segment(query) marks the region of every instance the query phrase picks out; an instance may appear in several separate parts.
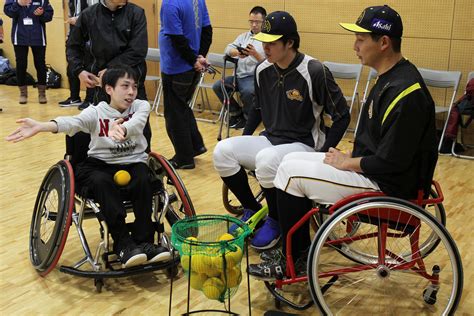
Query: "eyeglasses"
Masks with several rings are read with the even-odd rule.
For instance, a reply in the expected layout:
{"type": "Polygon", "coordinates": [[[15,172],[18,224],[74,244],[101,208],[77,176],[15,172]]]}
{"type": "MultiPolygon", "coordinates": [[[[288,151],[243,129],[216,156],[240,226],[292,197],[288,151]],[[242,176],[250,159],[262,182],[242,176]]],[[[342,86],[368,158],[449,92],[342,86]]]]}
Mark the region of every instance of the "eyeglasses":
{"type": "Polygon", "coordinates": [[[261,20],[248,20],[249,24],[251,25],[255,24],[258,25],[263,23],[263,21],[261,20]]]}

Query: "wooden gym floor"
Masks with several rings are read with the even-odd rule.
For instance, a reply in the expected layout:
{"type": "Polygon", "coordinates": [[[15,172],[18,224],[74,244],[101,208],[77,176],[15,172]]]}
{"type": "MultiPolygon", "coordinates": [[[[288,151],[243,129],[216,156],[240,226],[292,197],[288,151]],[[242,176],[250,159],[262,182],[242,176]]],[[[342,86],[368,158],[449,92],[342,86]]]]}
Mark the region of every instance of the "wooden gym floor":
{"type": "MultiPolygon", "coordinates": [[[[57,268],[44,278],[40,277],[30,264],[28,249],[30,220],[38,188],[48,168],[64,156],[64,135],[43,134],[18,144],[11,144],[4,141],[5,136],[16,128],[15,119],[29,117],[40,120],[48,120],[61,115],[74,115],[78,113],[77,108],[61,108],[56,104],[67,97],[68,89],[47,90],[49,104],[43,105],[37,104],[37,90],[30,87],[29,104],[23,105],[17,104],[18,88],[1,85],[0,90],[0,108],[4,108],[0,115],[0,150],[2,163],[0,167],[0,315],[46,314],[51,315],[74,315],[147,314],[164,315],[168,314],[169,282],[163,274],[158,273],[118,279],[108,279],[101,294],[96,293],[92,280],[63,274],[57,268]]],[[[457,315],[474,315],[473,285],[474,275],[471,269],[474,268],[471,237],[474,230],[474,217],[471,208],[474,203],[473,162],[448,156],[440,156],[435,176],[444,190],[448,229],[455,240],[462,256],[464,268],[464,291],[457,315]]],[[[196,170],[179,171],[198,214],[225,214],[221,199],[221,182],[212,165],[212,152],[216,143],[218,125],[198,122],[209,152],[196,159],[196,170]]],[[[273,298],[267,291],[262,282],[251,280],[252,315],[262,315],[266,310],[274,309],[273,298]]],[[[152,149],[170,158],[173,152],[164,127],[164,118],[151,114],[153,133],[152,149]]],[[[58,264],[71,264],[83,257],[75,230],[71,228],[67,244],[58,264]]],[[[172,314],[177,315],[186,311],[186,280],[181,273],[174,284],[172,314]]],[[[231,299],[232,310],[245,316],[248,312],[247,303],[247,283],[243,281],[236,296],[231,299]]],[[[210,308],[223,309],[222,305],[206,299],[201,293],[191,292],[191,310],[210,308]]],[[[98,224],[90,220],[85,223],[87,237],[92,247],[98,238],[98,224]]],[[[317,314],[314,307],[299,314],[317,314]]],[[[341,148],[350,148],[349,140],[344,140],[341,148]]],[[[251,261],[257,261],[257,255],[251,250],[251,261]]],[[[241,132],[232,131],[233,136],[241,132]]],[[[295,312],[290,309],[284,308],[288,312],[295,312]]]]}

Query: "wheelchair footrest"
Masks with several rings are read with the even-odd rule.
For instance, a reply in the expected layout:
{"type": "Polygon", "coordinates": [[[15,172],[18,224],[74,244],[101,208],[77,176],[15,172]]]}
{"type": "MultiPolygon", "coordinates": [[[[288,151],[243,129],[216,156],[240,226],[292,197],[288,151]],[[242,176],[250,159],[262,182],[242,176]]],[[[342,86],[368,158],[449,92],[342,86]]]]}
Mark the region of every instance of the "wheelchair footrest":
{"type": "Polygon", "coordinates": [[[116,278],[134,275],[160,270],[176,267],[180,262],[180,256],[176,256],[169,261],[165,262],[155,263],[142,265],[129,268],[110,271],[88,271],[82,270],[69,266],[61,266],[59,270],[64,273],[88,278],[116,278]]]}

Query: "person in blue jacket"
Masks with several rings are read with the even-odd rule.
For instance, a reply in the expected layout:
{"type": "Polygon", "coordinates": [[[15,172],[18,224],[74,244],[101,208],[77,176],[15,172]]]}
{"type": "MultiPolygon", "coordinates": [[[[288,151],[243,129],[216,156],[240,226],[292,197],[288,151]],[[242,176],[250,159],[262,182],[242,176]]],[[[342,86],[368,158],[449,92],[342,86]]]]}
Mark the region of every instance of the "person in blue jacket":
{"type": "Polygon", "coordinates": [[[46,45],[46,29],[45,24],[52,20],[54,12],[53,8],[48,0],[5,0],[4,13],[8,16],[13,19],[11,38],[15,53],[16,63],[16,72],[17,80],[20,91],[19,104],[26,104],[28,95],[26,81],[26,72],[27,68],[29,47],[31,47],[33,54],[35,67],[37,72],[37,84],[39,96],[39,103],[43,104],[47,103],[45,91],[46,89],[46,65],[45,61],[46,45]]]}

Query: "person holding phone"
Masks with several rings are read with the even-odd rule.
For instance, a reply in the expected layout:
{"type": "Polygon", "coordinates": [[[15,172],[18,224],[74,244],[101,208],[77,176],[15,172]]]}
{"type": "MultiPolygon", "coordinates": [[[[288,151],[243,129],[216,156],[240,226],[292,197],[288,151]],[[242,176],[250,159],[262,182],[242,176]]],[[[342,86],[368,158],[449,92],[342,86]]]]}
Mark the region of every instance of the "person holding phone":
{"type": "Polygon", "coordinates": [[[19,104],[26,104],[28,95],[26,76],[28,61],[28,51],[31,46],[34,59],[34,63],[37,73],[37,85],[39,97],[38,101],[42,104],[47,103],[46,92],[46,64],[45,60],[46,46],[46,29],[45,24],[52,20],[54,12],[53,8],[48,0],[44,0],[32,2],[32,0],[5,0],[4,13],[13,20],[11,36],[12,43],[14,47],[16,62],[16,75],[20,93],[19,104]]]}
{"type": "MultiPolygon", "coordinates": [[[[261,31],[262,24],[266,16],[266,10],[260,6],[253,7],[249,14],[249,24],[250,30],[241,34],[231,43],[226,47],[225,54],[238,59],[237,68],[236,73],[232,76],[225,77],[225,86],[228,93],[232,92],[234,75],[236,76],[236,89],[240,94],[240,98],[243,104],[243,110],[233,97],[230,101],[230,126],[237,129],[244,128],[250,108],[253,104],[254,94],[254,71],[257,64],[265,59],[262,43],[252,38],[261,31]]],[[[213,86],[213,90],[221,101],[223,100],[223,93],[221,89],[221,83],[219,79],[213,86]]]]}

